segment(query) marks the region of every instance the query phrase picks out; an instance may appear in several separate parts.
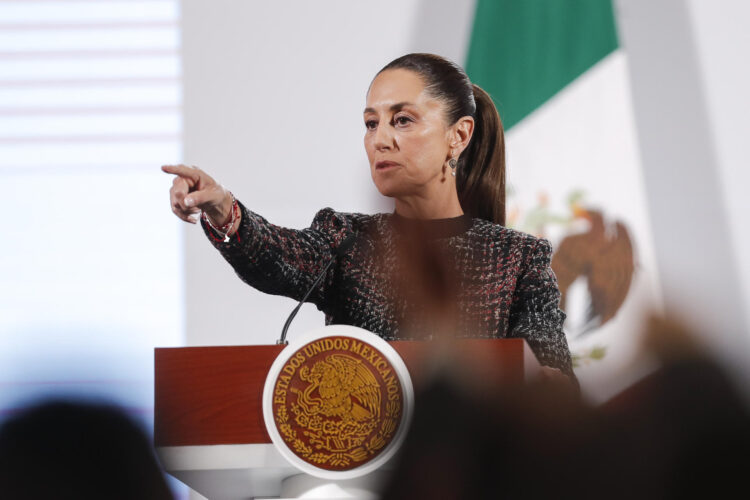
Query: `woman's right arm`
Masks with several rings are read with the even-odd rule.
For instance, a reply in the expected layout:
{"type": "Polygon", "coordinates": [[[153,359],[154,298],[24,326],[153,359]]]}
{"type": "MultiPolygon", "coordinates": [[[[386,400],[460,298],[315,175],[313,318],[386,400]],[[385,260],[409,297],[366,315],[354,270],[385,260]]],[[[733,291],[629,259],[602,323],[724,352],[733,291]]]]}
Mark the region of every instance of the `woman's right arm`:
{"type": "MultiPolygon", "coordinates": [[[[352,231],[348,221],[332,210],[327,209],[319,211],[310,227],[300,230],[285,228],[271,224],[262,217],[250,211],[238,202],[239,209],[232,227],[228,229],[229,241],[226,241],[202,220],[203,228],[212,243],[233,268],[241,279],[258,290],[270,294],[287,296],[299,300],[312,285],[333,255],[333,251],[352,231]]],[[[173,212],[185,222],[196,223],[200,212],[204,211],[215,228],[230,222],[232,218],[233,196],[203,171],[195,167],[177,165],[161,167],[163,171],[176,175],[169,195],[173,212]]],[[[329,274],[308,300],[323,308],[328,287],[332,281],[334,269],[330,268],[329,274]]]]}

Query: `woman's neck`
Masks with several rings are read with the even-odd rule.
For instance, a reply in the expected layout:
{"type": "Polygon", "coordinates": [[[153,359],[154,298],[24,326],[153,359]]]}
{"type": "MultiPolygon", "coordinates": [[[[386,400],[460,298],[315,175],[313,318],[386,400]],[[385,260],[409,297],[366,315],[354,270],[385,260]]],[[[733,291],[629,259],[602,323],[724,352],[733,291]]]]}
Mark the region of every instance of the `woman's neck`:
{"type": "Polygon", "coordinates": [[[441,193],[432,193],[427,196],[413,195],[395,198],[395,212],[400,216],[413,219],[441,219],[457,217],[464,214],[460,204],[455,188],[441,193]]]}

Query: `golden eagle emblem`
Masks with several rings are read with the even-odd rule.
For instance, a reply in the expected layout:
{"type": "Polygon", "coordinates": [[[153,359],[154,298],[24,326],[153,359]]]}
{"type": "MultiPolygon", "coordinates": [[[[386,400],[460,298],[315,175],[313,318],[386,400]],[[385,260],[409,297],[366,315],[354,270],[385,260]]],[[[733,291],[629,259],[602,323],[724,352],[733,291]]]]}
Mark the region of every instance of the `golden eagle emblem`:
{"type": "Polygon", "coordinates": [[[300,379],[311,384],[298,395],[297,403],[311,416],[321,414],[327,417],[339,417],[343,420],[361,422],[374,418],[379,418],[381,397],[379,385],[372,372],[367,369],[360,360],[344,354],[333,354],[315,364],[311,370],[307,366],[300,369],[300,379]]]}
{"type": "Polygon", "coordinates": [[[397,373],[385,356],[371,345],[350,337],[326,337],[303,346],[295,352],[284,365],[274,384],[273,413],[276,427],[287,446],[301,459],[317,467],[332,470],[346,470],[363,464],[380,454],[393,437],[402,419],[403,392],[397,373]]]}

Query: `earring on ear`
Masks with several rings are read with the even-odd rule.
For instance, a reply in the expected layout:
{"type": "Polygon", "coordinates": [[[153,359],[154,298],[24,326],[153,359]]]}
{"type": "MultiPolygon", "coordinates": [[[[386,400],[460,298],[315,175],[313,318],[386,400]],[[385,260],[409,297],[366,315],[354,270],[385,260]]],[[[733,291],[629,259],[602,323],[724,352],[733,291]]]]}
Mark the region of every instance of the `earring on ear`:
{"type": "Polygon", "coordinates": [[[451,169],[451,173],[455,178],[456,174],[457,161],[455,158],[451,158],[448,163],[451,169]]]}

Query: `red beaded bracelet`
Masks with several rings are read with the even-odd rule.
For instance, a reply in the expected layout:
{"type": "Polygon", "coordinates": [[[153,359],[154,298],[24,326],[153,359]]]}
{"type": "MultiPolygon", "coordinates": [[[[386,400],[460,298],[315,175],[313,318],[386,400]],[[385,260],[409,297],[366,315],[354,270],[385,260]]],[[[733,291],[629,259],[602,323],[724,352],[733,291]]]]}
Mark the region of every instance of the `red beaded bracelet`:
{"type": "Polygon", "coordinates": [[[206,223],[210,226],[211,229],[222,237],[221,239],[214,238],[214,241],[223,241],[224,243],[228,243],[230,239],[229,232],[231,230],[240,214],[239,206],[237,201],[231,192],[229,192],[232,202],[230,210],[231,216],[230,221],[218,228],[212,223],[205,211],[202,211],[201,216],[206,223]]]}

